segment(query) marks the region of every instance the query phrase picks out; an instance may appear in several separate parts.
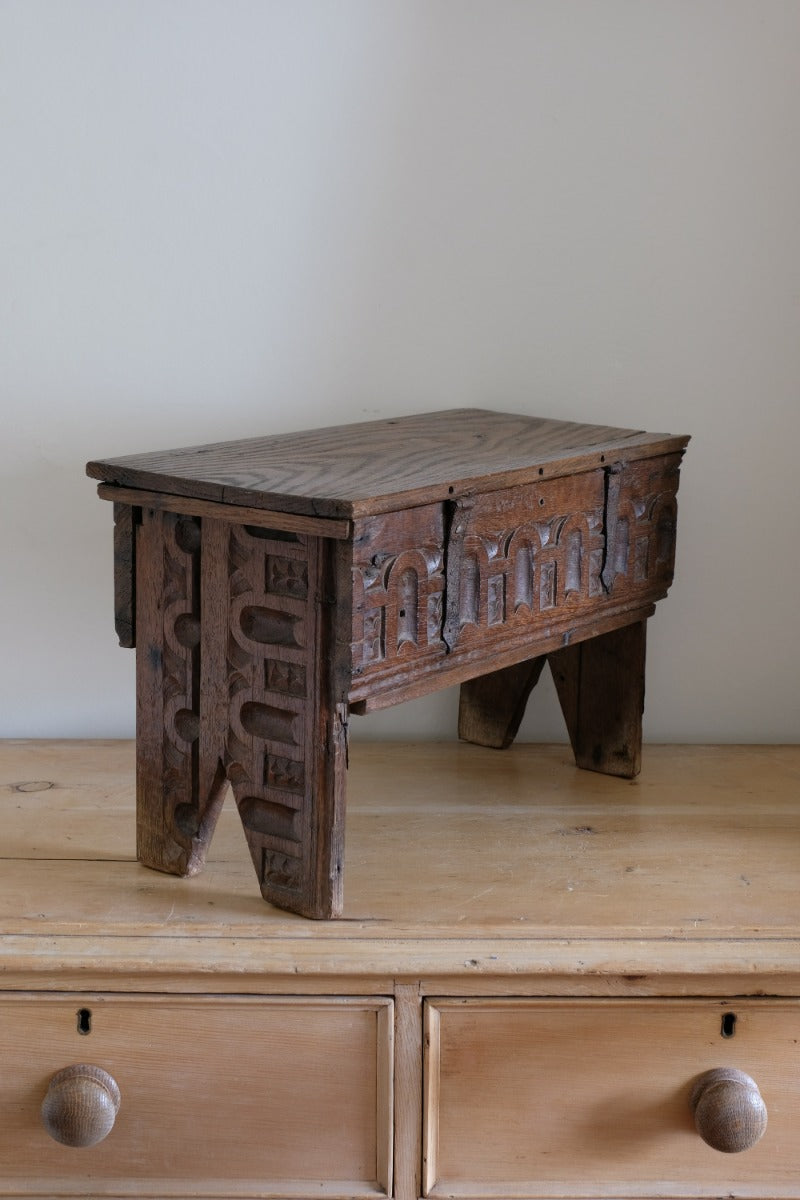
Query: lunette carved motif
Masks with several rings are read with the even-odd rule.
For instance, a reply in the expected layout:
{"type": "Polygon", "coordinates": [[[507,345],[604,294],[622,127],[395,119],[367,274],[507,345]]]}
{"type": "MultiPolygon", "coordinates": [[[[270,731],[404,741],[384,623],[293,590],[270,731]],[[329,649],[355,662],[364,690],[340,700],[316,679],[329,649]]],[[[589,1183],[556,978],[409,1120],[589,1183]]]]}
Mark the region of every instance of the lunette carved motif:
{"type": "Polygon", "coordinates": [[[199,736],[200,574],[201,533],[198,519],[160,513],[163,533],[163,714],[165,734],[163,772],[165,797],[172,797],[176,802],[172,813],[174,837],[189,850],[201,824],[200,799],[198,795],[199,736]]]}
{"type": "MultiPolygon", "coordinates": [[[[491,493],[451,505],[451,520],[441,521],[442,542],[400,550],[406,526],[393,530],[389,516],[384,518],[385,549],[380,548],[365,562],[356,560],[354,571],[353,675],[376,675],[409,657],[418,660],[440,656],[466,645],[488,628],[513,635],[533,623],[592,612],[607,599],[664,592],[671,582],[675,549],[676,503],[679,455],[662,459],[615,465],[597,474],[596,486],[585,484],[586,494],[596,496],[595,502],[579,511],[552,511],[555,480],[514,493],[513,502],[503,493],[491,493]],[[397,635],[409,610],[408,594],[416,598],[418,636],[397,635]],[[525,517],[507,525],[508,516],[523,512],[525,517]],[[414,583],[408,583],[413,563],[414,583]]],[[[433,519],[426,513],[423,523],[429,529],[433,519]]]]}
{"type": "Polygon", "coordinates": [[[248,837],[248,842],[261,882],[291,892],[302,888],[304,872],[303,833],[311,800],[307,741],[305,731],[315,648],[310,644],[308,607],[310,566],[306,538],[300,535],[273,536],[243,527],[232,528],[229,561],[229,619],[228,648],[229,728],[225,752],[225,766],[248,837]]]}

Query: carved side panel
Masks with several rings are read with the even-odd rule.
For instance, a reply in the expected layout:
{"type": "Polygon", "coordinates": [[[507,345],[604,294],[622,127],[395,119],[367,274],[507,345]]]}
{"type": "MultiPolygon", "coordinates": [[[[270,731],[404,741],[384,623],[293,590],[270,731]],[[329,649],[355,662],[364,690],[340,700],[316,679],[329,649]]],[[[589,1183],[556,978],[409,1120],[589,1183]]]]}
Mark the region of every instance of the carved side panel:
{"type": "MultiPolygon", "coordinates": [[[[163,609],[164,634],[163,657],[165,751],[164,779],[169,791],[188,785],[193,795],[197,788],[199,753],[199,655],[200,633],[199,588],[201,531],[199,519],[165,514],[163,609]]],[[[184,802],[176,811],[176,826],[191,835],[196,833],[200,815],[193,804],[184,802]]]]}
{"type": "Polygon", "coordinates": [[[334,916],[341,907],[344,777],[346,762],[346,682],[341,681],[333,629],[334,543],[321,539],[144,509],[137,537],[137,823],[139,858],[147,865],[178,874],[192,873],[201,867],[228,780],[231,784],[264,896],[282,907],[316,917],[334,916]]]}
{"type": "Polygon", "coordinates": [[[224,756],[225,771],[231,783],[264,896],[280,906],[315,917],[334,916],[340,911],[347,717],[346,702],[336,703],[334,683],[338,670],[333,636],[333,544],[315,537],[235,526],[231,531],[228,564],[228,627],[227,638],[228,726],[224,756]]]}
{"type": "Polygon", "coordinates": [[[139,858],[148,865],[178,873],[191,873],[200,867],[209,831],[202,826],[214,817],[206,810],[213,797],[202,795],[199,786],[200,760],[200,606],[201,528],[198,519],[144,509],[137,534],[137,821],[139,858]]]}
{"type": "Polygon", "coordinates": [[[316,556],[309,553],[308,539],[300,535],[285,535],[280,541],[243,527],[232,529],[228,567],[229,595],[229,627],[227,649],[229,700],[229,729],[224,760],[262,886],[289,892],[302,892],[308,864],[304,862],[304,835],[308,824],[314,778],[313,738],[308,736],[307,723],[312,726],[316,661],[313,597],[317,589],[316,556]]]}

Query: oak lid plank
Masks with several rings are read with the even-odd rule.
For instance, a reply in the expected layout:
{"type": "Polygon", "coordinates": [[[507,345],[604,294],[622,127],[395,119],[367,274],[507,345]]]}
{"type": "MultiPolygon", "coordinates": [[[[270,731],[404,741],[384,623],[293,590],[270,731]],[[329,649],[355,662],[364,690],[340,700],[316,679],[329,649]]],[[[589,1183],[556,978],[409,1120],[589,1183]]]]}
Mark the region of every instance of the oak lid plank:
{"type": "Polygon", "coordinates": [[[318,518],[245,506],[223,504],[216,502],[100,483],[97,488],[99,498],[111,501],[120,506],[138,506],[185,515],[205,517],[268,529],[274,528],[284,532],[343,540],[349,537],[352,529],[350,521],[325,518],[318,518]]]}
{"type": "Polygon", "coordinates": [[[90,461],[86,473],[105,482],[236,505],[267,508],[319,517],[353,518],[446,499],[598,467],[603,455],[631,460],[682,451],[689,438],[614,427],[500,413],[482,409],[457,409],[415,416],[345,425],[311,431],[245,439],[90,461]]]}

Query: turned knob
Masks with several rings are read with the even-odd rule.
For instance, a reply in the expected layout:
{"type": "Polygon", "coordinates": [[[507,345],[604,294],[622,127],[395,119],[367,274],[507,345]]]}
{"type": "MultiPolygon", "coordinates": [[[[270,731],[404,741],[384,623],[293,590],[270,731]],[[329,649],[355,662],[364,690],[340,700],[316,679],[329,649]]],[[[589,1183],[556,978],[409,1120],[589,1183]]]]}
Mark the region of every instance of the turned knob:
{"type": "Polygon", "coordinates": [[[705,1072],[694,1081],[689,1100],[698,1133],[708,1145],[717,1150],[728,1153],[737,1153],[753,1147],[764,1134],[767,1123],[767,1109],[755,1081],[744,1072],[731,1068],[719,1068],[705,1072]]]}
{"type": "Polygon", "coordinates": [[[113,1127],[121,1099],[118,1085],[110,1074],[95,1065],[77,1064],[57,1072],[51,1079],[41,1107],[41,1119],[46,1130],[55,1141],[71,1147],[88,1147],[96,1144],[105,1138],[113,1127]]]}

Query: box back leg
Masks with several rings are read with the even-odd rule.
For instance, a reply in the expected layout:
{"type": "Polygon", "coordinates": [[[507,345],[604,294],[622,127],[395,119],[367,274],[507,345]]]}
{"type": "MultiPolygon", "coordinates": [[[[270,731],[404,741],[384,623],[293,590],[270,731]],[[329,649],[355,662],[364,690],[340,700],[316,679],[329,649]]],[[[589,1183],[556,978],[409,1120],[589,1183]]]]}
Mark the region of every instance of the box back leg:
{"type": "Polygon", "coordinates": [[[632,779],[641,770],[642,727],[645,680],[646,620],[635,623],[551,653],[548,658],[577,764],[581,768],[632,779]]]}
{"type": "Polygon", "coordinates": [[[504,749],[510,746],[518,732],[529,696],[538,681],[546,661],[545,655],[469,680],[461,685],[459,702],[458,735],[461,740],[492,748],[504,749]]]}

